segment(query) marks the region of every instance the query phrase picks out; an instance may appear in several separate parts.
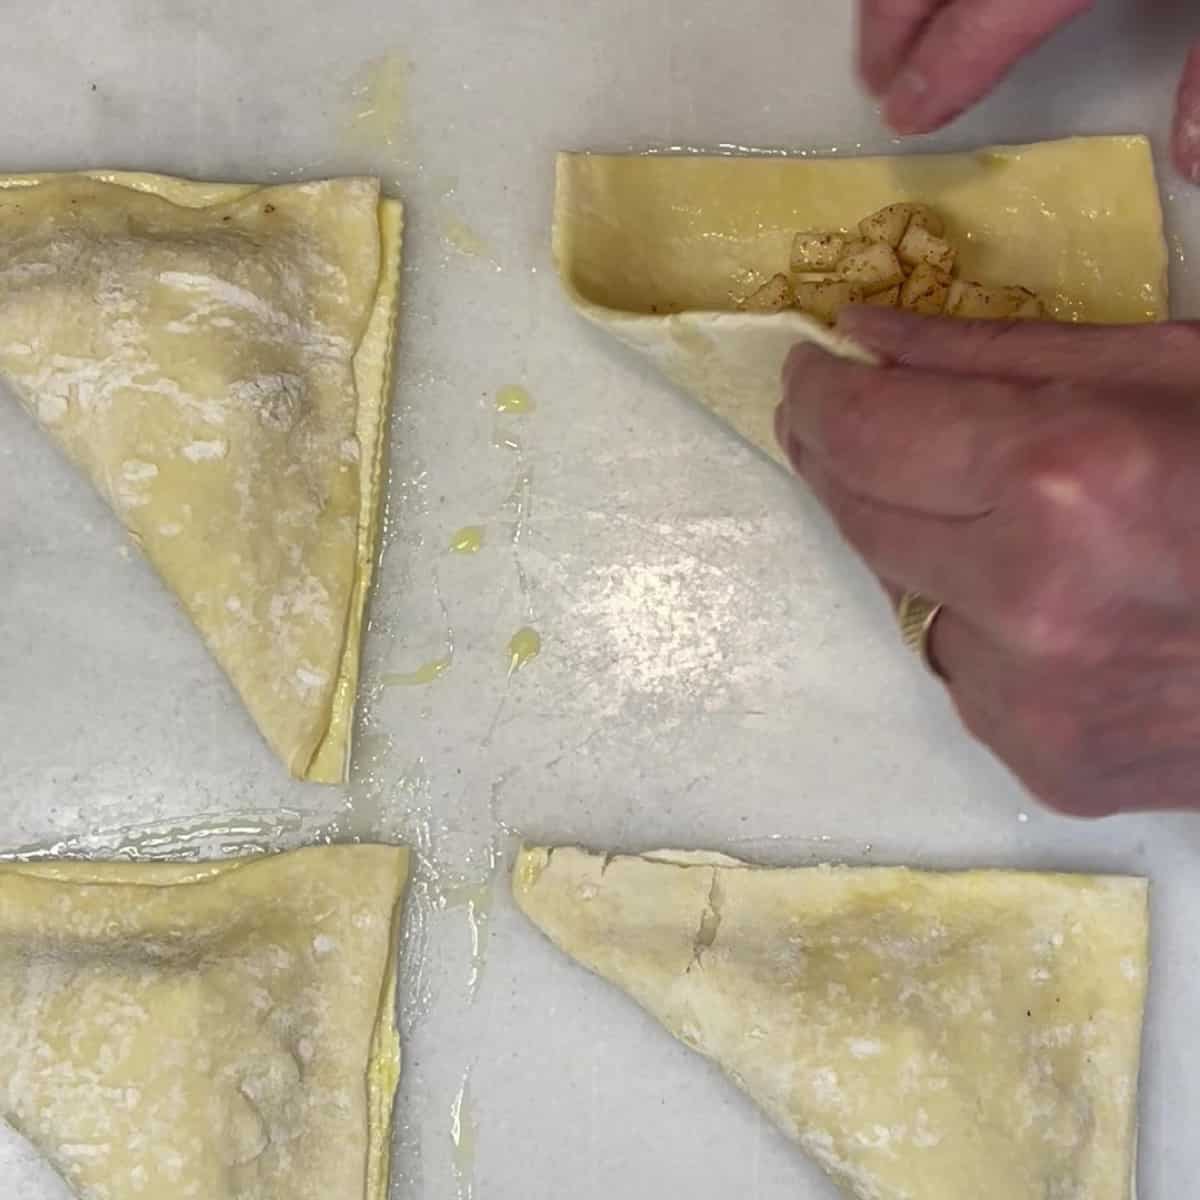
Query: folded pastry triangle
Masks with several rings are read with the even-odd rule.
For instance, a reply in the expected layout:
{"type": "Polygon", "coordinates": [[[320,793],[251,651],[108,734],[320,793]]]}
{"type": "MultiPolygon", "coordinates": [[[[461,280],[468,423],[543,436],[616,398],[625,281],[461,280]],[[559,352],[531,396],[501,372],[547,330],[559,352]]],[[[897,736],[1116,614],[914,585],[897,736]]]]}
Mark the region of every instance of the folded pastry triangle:
{"type": "Polygon", "coordinates": [[[884,868],[757,869],[729,859],[693,856],[603,857],[575,849],[524,849],[513,876],[517,904],[564,952],[623,989],[685,1043],[712,1059],[852,1196],[864,1200],[1131,1200],[1140,1042],[1147,977],[1147,884],[1140,879],[978,871],[945,875],[884,868]]]}
{"type": "Polygon", "coordinates": [[[402,209],[367,178],[269,187],[194,183],[157,176],[94,172],[83,175],[0,177],[0,374],[43,428],[93,481],[190,616],[243,698],[264,737],[297,777],[338,782],[346,772],[357,687],[363,614],[375,556],[402,234],[402,209]]]}
{"type": "Polygon", "coordinates": [[[53,862],[0,865],[0,1117],[19,1132],[81,1198],[190,1197],[194,1200],[327,1200],[338,1197],[384,1200],[388,1191],[391,1117],[401,1061],[395,1018],[397,924],[408,873],[408,852],[401,847],[321,846],[272,857],[200,864],[53,862]]]}
{"type": "Polygon", "coordinates": [[[958,249],[961,277],[996,284],[1018,284],[1037,292],[1054,318],[1065,321],[1133,324],[1167,317],[1167,255],[1151,146],[1144,137],[1099,137],[986,149],[964,154],[845,158],[819,157],[563,154],[558,161],[554,233],[555,258],[565,289],[582,315],[652,361],[669,378],[747,440],[782,464],[772,429],[783,362],[798,341],[813,341],[835,354],[870,362],[869,354],[795,308],[771,313],[739,311],[739,302],[759,284],[789,269],[793,236],[799,232],[846,230],[875,210],[900,201],[930,204],[947,222],[946,235],[958,249]]]}

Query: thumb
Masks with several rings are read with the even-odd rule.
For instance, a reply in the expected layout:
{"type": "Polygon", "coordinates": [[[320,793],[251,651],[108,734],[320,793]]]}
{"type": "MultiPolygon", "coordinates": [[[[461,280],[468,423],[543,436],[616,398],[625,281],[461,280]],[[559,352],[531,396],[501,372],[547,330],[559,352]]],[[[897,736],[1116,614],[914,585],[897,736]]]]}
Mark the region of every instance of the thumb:
{"type": "Polygon", "coordinates": [[[1200,42],[1190,52],[1179,89],[1173,141],[1173,157],[1178,170],[1193,183],[1200,184],[1200,42]]]}

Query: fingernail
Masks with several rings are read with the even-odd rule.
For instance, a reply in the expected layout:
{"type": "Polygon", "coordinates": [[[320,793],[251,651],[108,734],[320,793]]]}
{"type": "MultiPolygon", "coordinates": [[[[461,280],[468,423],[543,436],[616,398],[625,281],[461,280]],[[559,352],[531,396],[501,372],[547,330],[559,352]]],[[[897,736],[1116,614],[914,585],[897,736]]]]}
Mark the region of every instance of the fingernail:
{"type": "Polygon", "coordinates": [[[902,72],[887,94],[884,103],[884,111],[888,122],[898,133],[914,133],[921,132],[928,116],[930,85],[924,74],[911,67],[902,72]]]}
{"type": "Polygon", "coordinates": [[[781,403],[777,406],[774,416],[774,432],[777,443],[786,451],[787,437],[787,430],[785,405],[781,403]]]}
{"type": "Polygon", "coordinates": [[[793,474],[800,479],[805,479],[804,469],[805,459],[803,445],[789,435],[787,439],[779,444],[793,474]]]}
{"type": "Polygon", "coordinates": [[[802,444],[792,436],[789,426],[788,407],[786,402],[778,405],[775,412],[774,429],[776,441],[794,474],[803,478],[802,466],[804,459],[802,444]]]}

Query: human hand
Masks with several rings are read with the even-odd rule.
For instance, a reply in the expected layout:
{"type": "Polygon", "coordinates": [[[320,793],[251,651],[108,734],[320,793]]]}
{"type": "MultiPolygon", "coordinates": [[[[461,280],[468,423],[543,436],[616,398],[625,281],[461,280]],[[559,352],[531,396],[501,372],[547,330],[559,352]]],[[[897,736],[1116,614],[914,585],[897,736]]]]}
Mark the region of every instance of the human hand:
{"type": "Polygon", "coordinates": [[[1200,807],[1200,324],[1093,327],[930,320],[881,309],[855,308],[845,312],[838,329],[874,351],[887,366],[876,368],[845,362],[811,346],[796,347],[788,361],[776,427],[781,446],[853,544],[891,592],[918,591],[946,605],[931,634],[931,654],[968,729],[996,752],[1039,797],[1061,811],[1088,817],[1139,809],[1200,807]]]}
{"type": "MultiPolygon", "coordinates": [[[[882,102],[886,121],[900,134],[926,133],[941,127],[988,94],[1022,58],[1092,5],[1092,0],[860,0],[860,71],[869,90],[882,102]]],[[[1176,165],[1186,177],[1200,184],[1200,50],[1197,46],[1190,55],[1179,91],[1173,146],[1176,165]]]]}

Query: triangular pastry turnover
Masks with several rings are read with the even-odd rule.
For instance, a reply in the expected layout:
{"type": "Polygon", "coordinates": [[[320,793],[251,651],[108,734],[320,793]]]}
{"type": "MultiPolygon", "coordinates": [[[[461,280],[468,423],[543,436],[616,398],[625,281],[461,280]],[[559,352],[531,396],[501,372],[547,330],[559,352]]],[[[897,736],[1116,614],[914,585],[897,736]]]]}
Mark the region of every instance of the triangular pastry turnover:
{"type": "Polygon", "coordinates": [[[1129,1200],[1133,1167],[1140,1042],[1147,977],[1147,884],[1140,879],[1001,872],[928,873],[886,868],[761,869],[701,856],[606,857],[568,848],[523,850],[513,878],[518,906],[566,953],[623,989],[681,1040],[716,1062],[854,1198],[876,1200],[1129,1200]]]}
{"type": "MultiPolygon", "coordinates": [[[[334,1200],[384,1200],[388,1192],[391,1120],[401,1061],[396,1025],[397,929],[410,864],[406,849],[379,845],[317,846],[281,855],[208,863],[50,861],[0,864],[0,1122],[19,1132],[81,1200],[334,1200]]],[[[0,1196],[14,1200],[6,1178],[0,1176],[0,1196]]]]}
{"type": "Polygon", "coordinates": [[[94,483],[181,603],[230,677],[269,744],[298,777],[333,783],[345,776],[357,686],[363,612],[374,562],[403,220],[399,203],[381,198],[377,180],[349,179],[274,187],[193,183],[156,176],[94,172],[80,175],[0,177],[0,373],[37,421],[94,483]]]}

